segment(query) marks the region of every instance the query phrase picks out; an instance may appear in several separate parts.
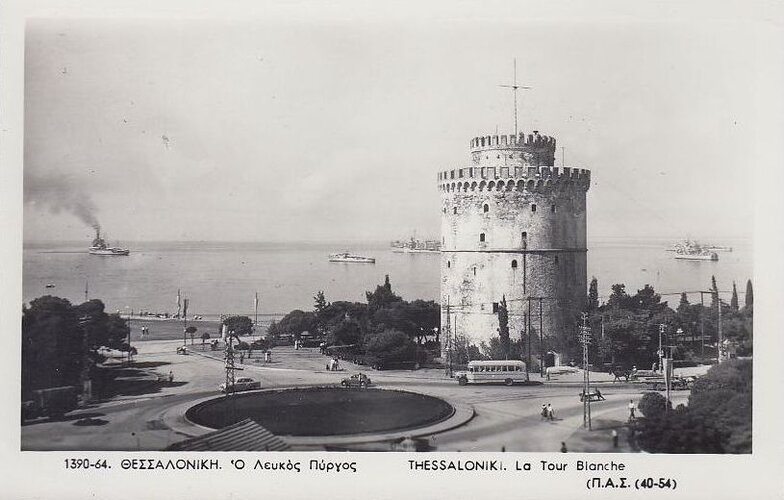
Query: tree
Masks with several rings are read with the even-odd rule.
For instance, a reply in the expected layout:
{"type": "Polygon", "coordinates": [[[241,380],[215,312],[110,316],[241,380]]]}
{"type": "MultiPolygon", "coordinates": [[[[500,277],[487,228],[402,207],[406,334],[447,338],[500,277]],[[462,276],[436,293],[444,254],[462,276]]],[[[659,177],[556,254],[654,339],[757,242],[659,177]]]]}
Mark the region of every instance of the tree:
{"type": "Polygon", "coordinates": [[[367,353],[377,357],[382,361],[406,361],[414,359],[415,349],[415,345],[406,334],[397,330],[389,329],[371,336],[366,343],[366,349],[367,353]]]}
{"type": "MultiPolygon", "coordinates": [[[[67,299],[51,296],[43,296],[31,301],[29,307],[23,307],[22,328],[22,396],[27,398],[32,390],[60,386],[79,384],[87,353],[87,345],[90,340],[79,322],[80,318],[76,310],[67,299]]],[[[85,316],[82,322],[92,319],[85,316]]]]}
{"type": "Polygon", "coordinates": [[[732,295],[730,303],[730,306],[733,311],[738,311],[739,309],[739,304],[736,284],[733,280],[732,295]]]}
{"type": "Polygon", "coordinates": [[[203,343],[210,339],[210,335],[208,332],[204,332],[201,336],[202,342],[203,343]]]}
{"type": "Polygon", "coordinates": [[[589,313],[598,310],[599,306],[598,281],[596,277],[592,277],[589,287],[588,296],[587,310],[589,313]]]}
{"type": "Polygon", "coordinates": [[[328,305],[323,291],[320,289],[314,297],[314,308],[317,313],[322,312],[328,305]]]}
{"type": "Polygon", "coordinates": [[[498,328],[500,345],[504,359],[508,359],[510,352],[510,338],[508,322],[508,310],[505,295],[503,295],[501,303],[499,305],[498,312],[499,330],[498,328]]]}
{"type": "Polygon", "coordinates": [[[642,414],[648,419],[658,419],[662,418],[668,409],[672,408],[664,396],[657,392],[646,392],[641,399],[638,406],[642,414]]]}
{"type": "Polygon", "coordinates": [[[751,279],[747,280],[745,298],[745,306],[750,312],[753,308],[753,289],[751,279]]]}
{"type": "Polygon", "coordinates": [[[686,292],[682,292],[679,303],[677,311],[680,313],[687,311],[690,306],[686,292]]]}
{"type": "Polygon", "coordinates": [[[719,293],[716,281],[715,275],[712,275],[711,280],[711,297],[712,301],[711,304],[711,308],[717,309],[719,301],[719,293]]]}
{"type": "Polygon", "coordinates": [[[319,336],[324,335],[327,328],[327,317],[325,317],[325,311],[329,304],[327,302],[323,291],[320,289],[314,297],[315,323],[314,328],[319,336]]]}
{"type": "Polygon", "coordinates": [[[310,311],[306,312],[298,309],[292,311],[282,318],[277,325],[279,335],[285,336],[289,336],[296,340],[300,339],[302,333],[306,332],[315,331],[317,322],[316,317],[316,313],[310,311]]]}
{"type": "Polygon", "coordinates": [[[401,302],[402,298],[393,293],[388,275],[385,275],[385,284],[377,286],[375,292],[366,292],[366,296],[369,308],[372,313],[395,302],[401,302]]]}
{"type": "Polygon", "coordinates": [[[331,345],[351,345],[360,343],[362,337],[362,333],[360,328],[356,321],[349,319],[345,319],[331,327],[327,334],[327,343],[331,345]]]}
{"type": "Polygon", "coordinates": [[[253,330],[253,324],[250,318],[246,316],[230,316],[223,321],[223,324],[226,325],[228,331],[233,333],[234,336],[239,336],[251,334],[253,330]]]}

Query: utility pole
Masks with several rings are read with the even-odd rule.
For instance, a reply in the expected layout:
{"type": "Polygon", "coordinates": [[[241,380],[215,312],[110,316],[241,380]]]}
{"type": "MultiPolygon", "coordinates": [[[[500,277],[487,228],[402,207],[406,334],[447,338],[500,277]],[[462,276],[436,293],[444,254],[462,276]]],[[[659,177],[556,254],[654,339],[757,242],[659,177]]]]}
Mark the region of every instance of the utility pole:
{"type": "Polygon", "coordinates": [[[85,282],[84,296],[84,300],[86,303],[89,299],[88,298],[88,288],[89,282],[87,279],[85,282]]]}
{"type": "Polygon", "coordinates": [[[446,322],[447,346],[447,352],[449,367],[449,377],[452,378],[453,374],[453,351],[452,336],[450,318],[450,299],[447,295],[446,314],[446,322]]]}
{"type": "Polygon", "coordinates": [[[717,348],[717,363],[720,363],[722,360],[722,323],[721,302],[718,291],[714,293],[716,293],[716,298],[718,313],[718,319],[717,317],[718,325],[717,348]]]}
{"type": "Polygon", "coordinates": [[[527,322],[527,327],[526,331],[527,331],[528,363],[530,366],[531,362],[531,339],[532,335],[531,328],[531,298],[530,295],[527,299],[528,305],[528,309],[527,314],[525,319],[527,322]]]}
{"type": "Polygon", "coordinates": [[[543,322],[543,307],[542,303],[543,297],[538,297],[539,303],[539,315],[540,345],[540,349],[541,363],[540,361],[541,369],[541,377],[544,377],[546,372],[545,361],[545,349],[544,345],[543,322]]]}
{"type": "Polygon", "coordinates": [[[256,290],[254,300],[254,334],[257,327],[258,321],[258,310],[259,302],[258,293],[256,290]]]}
{"type": "Polygon", "coordinates": [[[704,292],[700,291],[700,295],[701,305],[699,316],[700,324],[700,345],[701,363],[704,359],[704,320],[703,316],[704,304],[704,292]]]}
{"type": "Polygon", "coordinates": [[[662,362],[664,355],[662,344],[662,335],[665,333],[666,327],[663,323],[659,325],[659,347],[658,354],[659,362],[658,366],[660,371],[664,371],[663,363],[662,362]]]}
{"type": "Polygon", "coordinates": [[[189,301],[186,297],[183,301],[182,315],[183,319],[183,346],[187,345],[187,310],[189,301]]]}
{"type": "Polygon", "coordinates": [[[583,362],[584,378],[583,395],[584,417],[584,427],[586,427],[592,431],[590,400],[590,381],[589,368],[588,347],[591,340],[590,329],[587,325],[587,320],[588,314],[583,311],[582,316],[583,325],[579,328],[579,339],[583,347],[583,362]]]}
{"type": "Polygon", "coordinates": [[[531,87],[517,85],[516,72],[516,57],[513,61],[513,85],[499,85],[499,87],[510,88],[512,89],[514,102],[514,135],[517,136],[518,134],[518,116],[517,93],[517,89],[531,89],[531,87]]]}

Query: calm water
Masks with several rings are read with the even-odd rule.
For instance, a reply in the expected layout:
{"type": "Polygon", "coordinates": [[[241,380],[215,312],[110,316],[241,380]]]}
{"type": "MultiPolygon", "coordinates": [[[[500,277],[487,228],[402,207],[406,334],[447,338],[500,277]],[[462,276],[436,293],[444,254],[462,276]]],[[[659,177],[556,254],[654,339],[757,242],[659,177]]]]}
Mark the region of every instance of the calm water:
{"type": "MultiPolygon", "coordinates": [[[[258,291],[260,298],[260,314],[281,314],[296,308],[311,309],[316,290],[324,290],[327,300],[365,301],[364,292],[375,288],[389,274],[394,290],[408,300],[420,298],[438,300],[439,280],[439,254],[394,254],[385,243],[367,244],[297,244],[185,242],[126,244],[132,250],[129,257],[101,257],[88,255],[84,243],[31,244],[24,247],[23,298],[25,302],[45,294],[61,296],[77,303],[83,301],[86,281],[90,297],[103,299],[109,310],[175,312],[178,287],[189,300],[189,314],[200,314],[209,317],[223,313],[249,314],[253,313],[253,294],[258,291]],[[328,263],[327,254],[344,250],[376,258],[376,264],[328,263]],[[55,288],[45,288],[45,284],[54,284],[55,288]]],[[[669,242],[597,242],[588,247],[588,277],[597,276],[601,296],[608,296],[612,283],[624,283],[631,293],[649,282],[660,294],[708,289],[711,275],[716,275],[720,290],[731,290],[733,280],[737,281],[741,302],[747,279],[752,277],[752,248],[742,242],[713,242],[733,245],[734,252],[721,252],[719,262],[681,261],[665,250],[669,242]]],[[[667,297],[671,304],[677,304],[678,296],[667,297]]],[[[690,298],[700,301],[697,293],[690,298]]]]}

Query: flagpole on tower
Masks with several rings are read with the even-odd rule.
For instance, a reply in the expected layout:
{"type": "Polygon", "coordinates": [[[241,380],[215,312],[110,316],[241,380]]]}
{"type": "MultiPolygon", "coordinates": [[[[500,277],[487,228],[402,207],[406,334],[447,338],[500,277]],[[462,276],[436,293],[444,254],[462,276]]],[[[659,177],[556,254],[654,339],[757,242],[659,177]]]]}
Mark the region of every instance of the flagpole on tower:
{"type": "Polygon", "coordinates": [[[514,133],[516,137],[518,134],[518,115],[517,92],[518,89],[523,89],[527,90],[533,88],[531,87],[518,85],[516,75],[516,57],[513,61],[513,85],[499,85],[499,87],[510,88],[512,89],[514,104],[514,133]]]}

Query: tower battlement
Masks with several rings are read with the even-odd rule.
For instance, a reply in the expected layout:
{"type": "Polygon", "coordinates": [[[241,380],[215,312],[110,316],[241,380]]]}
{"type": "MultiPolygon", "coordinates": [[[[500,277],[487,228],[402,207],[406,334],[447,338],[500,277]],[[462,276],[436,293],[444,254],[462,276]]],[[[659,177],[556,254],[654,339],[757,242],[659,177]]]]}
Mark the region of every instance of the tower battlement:
{"type": "Polygon", "coordinates": [[[483,191],[500,190],[513,191],[572,188],[587,190],[590,186],[591,174],[590,170],[570,167],[526,166],[517,167],[469,167],[439,172],[437,178],[439,190],[443,192],[462,191],[483,191]]]}
{"type": "Polygon", "coordinates": [[[472,138],[470,142],[470,150],[473,163],[482,166],[513,165],[554,166],[556,139],[550,136],[542,135],[537,131],[527,134],[522,132],[517,135],[491,135],[472,138]]]}
{"type": "Polygon", "coordinates": [[[521,132],[517,135],[512,134],[508,135],[492,135],[476,137],[470,140],[470,148],[472,152],[490,149],[529,148],[534,147],[551,148],[554,152],[556,145],[556,139],[551,136],[541,135],[538,131],[534,131],[528,134],[521,132]]]}

